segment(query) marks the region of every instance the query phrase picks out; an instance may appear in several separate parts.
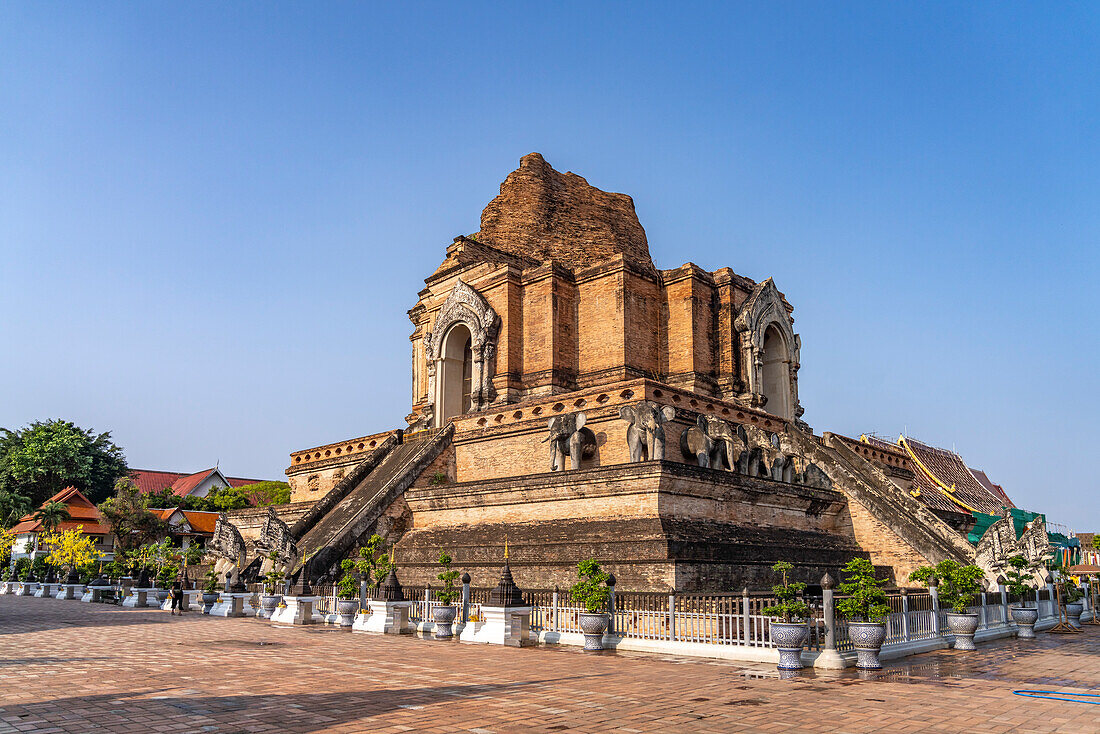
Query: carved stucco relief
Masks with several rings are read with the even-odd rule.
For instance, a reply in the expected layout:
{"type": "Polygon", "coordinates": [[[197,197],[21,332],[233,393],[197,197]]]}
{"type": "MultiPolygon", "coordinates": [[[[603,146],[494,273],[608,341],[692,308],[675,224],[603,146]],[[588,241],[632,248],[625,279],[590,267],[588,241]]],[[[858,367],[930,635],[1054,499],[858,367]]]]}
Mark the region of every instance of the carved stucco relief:
{"type": "Polygon", "coordinates": [[[805,413],[799,402],[797,376],[800,365],[801,338],[793,332],[793,322],[773,281],[769,278],[758,286],[756,290],[742,306],[735,320],[735,328],[739,334],[742,362],[745,366],[747,386],[751,403],[757,406],[762,405],[764,392],[764,343],[769,327],[774,326],[784,343],[786,351],[790,391],[789,402],[792,418],[799,419],[805,413]]]}
{"type": "Polygon", "coordinates": [[[471,335],[472,368],[471,373],[471,410],[476,412],[487,408],[493,399],[491,380],[495,370],[495,352],[500,320],[495,311],[484,297],[464,281],[458,280],[439,312],[431,329],[424,334],[423,344],[428,376],[428,404],[424,411],[425,422],[431,424],[440,404],[440,374],[446,335],[453,326],[460,323],[467,327],[471,335]]]}

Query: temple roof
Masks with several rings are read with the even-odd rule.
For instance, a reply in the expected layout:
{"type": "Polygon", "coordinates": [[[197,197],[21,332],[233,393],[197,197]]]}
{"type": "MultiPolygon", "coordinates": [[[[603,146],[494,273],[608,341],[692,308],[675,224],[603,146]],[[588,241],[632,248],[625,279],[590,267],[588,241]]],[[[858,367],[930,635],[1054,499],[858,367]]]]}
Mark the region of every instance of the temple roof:
{"type": "Polygon", "coordinates": [[[487,205],[481,214],[481,230],[472,238],[493,248],[512,255],[541,262],[555,262],[571,269],[586,267],[620,256],[647,271],[655,272],[645,232],[637,217],[632,199],[628,195],[603,191],[591,185],[582,177],[570,172],[559,173],[537,153],[531,153],[521,159],[519,168],[512,172],[500,186],[500,194],[487,205]]]}
{"type": "Polygon", "coordinates": [[[914,464],[914,490],[919,491],[919,498],[935,509],[986,513],[992,515],[1001,515],[1004,508],[1013,506],[1007,496],[983,485],[959,455],[951,451],[930,446],[908,437],[902,436],[897,443],[908,453],[914,464]]]}
{"type": "MultiPolygon", "coordinates": [[[[66,505],[70,515],[69,519],[62,522],[58,525],[58,531],[65,531],[82,526],[84,534],[106,534],[110,531],[96,507],[77,488],[69,486],[45,501],[42,506],[56,501],[66,505]]],[[[24,516],[11,530],[12,534],[35,533],[42,531],[42,523],[34,518],[35,510],[24,516]]]]}

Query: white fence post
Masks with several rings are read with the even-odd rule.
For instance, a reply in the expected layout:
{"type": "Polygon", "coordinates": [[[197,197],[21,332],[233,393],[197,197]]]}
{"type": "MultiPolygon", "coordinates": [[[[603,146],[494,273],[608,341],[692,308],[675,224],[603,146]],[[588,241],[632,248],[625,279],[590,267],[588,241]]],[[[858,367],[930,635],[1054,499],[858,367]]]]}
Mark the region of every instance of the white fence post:
{"type": "Polygon", "coordinates": [[[742,613],[744,625],[743,626],[744,631],[743,644],[747,645],[752,644],[751,630],[749,593],[747,587],[744,587],[742,594],[742,613]]]}
{"type": "Polygon", "coordinates": [[[938,586],[933,582],[928,587],[931,600],[932,614],[932,634],[936,637],[940,636],[939,604],[938,593],[938,586]]]}
{"type": "Polygon", "coordinates": [[[910,632],[909,611],[910,605],[907,590],[903,588],[900,591],[901,595],[902,617],[902,641],[911,641],[910,632]]]}
{"type": "Polygon", "coordinates": [[[1010,617],[1008,607],[1007,590],[1005,584],[998,584],[1001,598],[1002,614],[1002,624],[1008,626],[1010,617]]]}
{"type": "Polygon", "coordinates": [[[669,600],[669,640],[676,640],[676,612],[675,589],[670,589],[669,600]]]}
{"type": "Polygon", "coordinates": [[[552,596],[552,614],[551,627],[552,631],[559,631],[559,590],[557,586],[555,586],[552,596]]]}

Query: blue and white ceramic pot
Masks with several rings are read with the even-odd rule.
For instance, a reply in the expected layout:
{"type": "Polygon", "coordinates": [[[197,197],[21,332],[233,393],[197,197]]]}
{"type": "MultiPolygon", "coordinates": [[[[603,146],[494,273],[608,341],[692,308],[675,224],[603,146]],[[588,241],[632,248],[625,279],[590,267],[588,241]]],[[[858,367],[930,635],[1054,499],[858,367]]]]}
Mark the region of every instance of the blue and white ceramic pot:
{"type": "Polygon", "coordinates": [[[453,631],[452,626],[457,613],[457,607],[453,606],[437,606],[432,608],[432,615],[435,626],[434,635],[436,639],[448,639],[453,637],[453,631]]]}
{"type": "Polygon", "coordinates": [[[856,668],[873,670],[882,668],[879,658],[879,653],[886,637],[886,627],[884,623],[861,622],[848,622],[848,635],[856,650],[857,656],[856,668]]]}
{"type": "Polygon", "coordinates": [[[979,623],[978,614],[949,612],[946,616],[948,627],[955,637],[954,648],[960,650],[975,650],[974,635],[979,623]]]}
{"type": "Polygon", "coordinates": [[[798,670],[803,668],[801,660],[801,653],[808,635],[808,628],[804,622],[787,622],[771,621],[770,626],[770,638],[779,650],[779,659],[778,668],[782,670],[798,670]]]}
{"type": "Polygon", "coordinates": [[[605,613],[593,613],[581,612],[579,616],[579,623],[585,639],[584,650],[595,651],[604,650],[603,637],[609,626],[609,615],[605,613]]]}
{"type": "Polygon", "coordinates": [[[1035,639],[1034,626],[1037,621],[1039,612],[1037,608],[1018,606],[1010,606],[1010,613],[1013,621],[1018,626],[1017,637],[1021,639],[1035,639]]]}

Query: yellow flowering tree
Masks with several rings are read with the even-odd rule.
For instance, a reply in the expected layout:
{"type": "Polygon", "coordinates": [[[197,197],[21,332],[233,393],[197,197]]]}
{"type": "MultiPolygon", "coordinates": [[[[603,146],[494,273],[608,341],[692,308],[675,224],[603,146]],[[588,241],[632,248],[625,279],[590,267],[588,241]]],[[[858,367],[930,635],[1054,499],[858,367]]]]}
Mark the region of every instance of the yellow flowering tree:
{"type": "Polygon", "coordinates": [[[0,528],[0,566],[7,566],[10,560],[11,550],[15,540],[15,535],[10,530],[0,528]]]}
{"type": "Polygon", "coordinates": [[[56,567],[64,568],[70,571],[76,568],[99,559],[102,554],[95,549],[95,543],[92,537],[84,534],[81,526],[58,533],[51,533],[43,535],[40,543],[50,551],[45,561],[56,567]]]}

